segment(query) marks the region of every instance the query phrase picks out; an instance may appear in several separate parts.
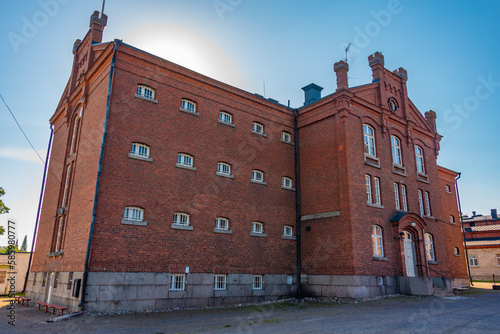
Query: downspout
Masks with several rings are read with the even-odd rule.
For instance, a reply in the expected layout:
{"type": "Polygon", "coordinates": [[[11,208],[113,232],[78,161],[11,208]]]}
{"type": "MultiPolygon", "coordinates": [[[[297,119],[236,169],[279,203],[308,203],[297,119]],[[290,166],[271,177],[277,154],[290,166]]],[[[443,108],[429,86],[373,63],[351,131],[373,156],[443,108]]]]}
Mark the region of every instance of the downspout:
{"type": "Polygon", "coordinates": [[[93,207],[91,224],[90,228],[87,248],[85,262],[82,285],[81,300],[78,306],[83,309],[85,301],[86,286],[88,277],[88,268],[90,257],[91,246],[95,222],[99,189],[102,165],[106,137],[107,135],[107,126],[109,115],[111,94],[114,70],[117,49],[121,42],[120,40],[114,39],[114,49],[110,67],[110,71],[109,78],[107,100],[106,106],[106,110],[100,153],[97,173],[96,186],[95,190],[93,207]]]}
{"type": "Polygon", "coordinates": [[[41,212],[41,209],[45,187],[46,179],[48,168],[48,162],[51,150],[52,143],[54,130],[53,126],[51,124],[51,131],[48,146],[45,163],[43,176],[40,195],[38,207],[36,220],[35,225],[31,250],[28,266],[25,278],[24,283],[23,289],[21,293],[25,292],[31,265],[32,259],[36,238],[37,231],[41,212]]]}
{"type": "Polygon", "coordinates": [[[300,218],[301,214],[300,209],[300,185],[299,162],[299,144],[297,118],[297,109],[294,109],[294,143],[295,173],[296,195],[296,231],[297,243],[296,241],[297,249],[297,279],[298,281],[297,296],[299,299],[302,297],[301,284],[301,229],[300,218]]]}
{"type": "Polygon", "coordinates": [[[460,171],[455,179],[455,185],[458,203],[459,209],[459,213],[461,226],[463,241],[465,251],[465,255],[469,279],[471,286],[474,286],[472,281],[472,277],[471,277],[469,260],[467,247],[466,243],[462,216],[461,204],[459,194],[458,183],[458,179],[460,179],[461,175],[460,171]]]}

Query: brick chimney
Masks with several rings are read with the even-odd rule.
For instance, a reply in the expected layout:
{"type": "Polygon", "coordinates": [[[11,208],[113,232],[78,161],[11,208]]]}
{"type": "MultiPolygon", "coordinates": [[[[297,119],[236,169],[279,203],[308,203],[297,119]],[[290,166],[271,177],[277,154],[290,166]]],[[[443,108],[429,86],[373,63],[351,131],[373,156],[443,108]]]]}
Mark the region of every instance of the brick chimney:
{"type": "Polygon", "coordinates": [[[305,99],[304,106],[308,105],[317,101],[321,99],[321,92],[323,89],[323,87],[321,87],[313,83],[312,83],[308,85],[302,88],[302,89],[305,93],[305,99]]]}
{"type": "Polygon", "coordinates": [[[491,209],[491,213],[492,219],[498,219],[497,209],[491,209]]]}
{"type": "Polygon", "coordinates": [[[384,56],[379,52],[375,52],[375,53],[371,55],[368,57],[369,65],[372,69],[372,74],[373,82],[377,81],[376,80],[376,79],[380,79],[382,72],[383,74],[384,64],[385,66],[384,56]]]}
{"type": "Polygon", "coordinates": [[[93,11],[95,12],[91,15],[90,22],[90,33],[91,41],[95,43],[101,43],[102,41],[103,31],[106,26],[107,22],[107,17],[103,12],[99,17],[99,12],[97,11],[93,11]]]}
{"type": "Polygon", "coordinates": [[[348,73],[349,67],[348,63],[342,60],[334,64],[334,71],[336,72],[337,80],[337,90],[335,91],[339,91],[348,89],[348,73]]]}
{"type": "Polygon", "coordinates": [[[425,113],[425,117],[428,123],[432,128],[435,131],[433,132],[437,132],[436,125],[436,114],[434,111],[430,110],[426,112],[425,113]]]}

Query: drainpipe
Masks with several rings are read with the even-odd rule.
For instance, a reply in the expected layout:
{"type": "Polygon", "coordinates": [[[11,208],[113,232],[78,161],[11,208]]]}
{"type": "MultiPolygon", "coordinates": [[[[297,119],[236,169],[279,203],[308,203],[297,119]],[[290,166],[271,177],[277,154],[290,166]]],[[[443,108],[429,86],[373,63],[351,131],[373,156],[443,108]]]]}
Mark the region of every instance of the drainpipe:
{"type": "Polygon", "coordinates": [[[469,279],[471,286],[474,286],[472,281],[472,277],[471,277],[469,260],[467,247],[465,239],[464,227],[463,223],[461,205],[459,194],[458,183],[458,179],[460,179],[461,175],[460,171],[455,179],[455,184],[458,203],[460,220],[462,232],[463,241],[465,252],[466,261],[469,279]]]}
{"type": "Polygon", "coordinates": [[[31,251],[29,259],[28,267],[25,278],[24,283],[23,289],[21,293],[25,292],[31,265],[33,252],[36,239],[37,232],[41,211],[41,209],[45,187],[46,179],[48,168],[48,162],[51,150],[52,143],[54,130],[53,126],[51,124],[51,131],[48,146],[45,163],[40,195],[35,226],[33,236],[31,251]]]}
{"type": "Polygon", "coordinates": [[[300,185],[299,162],[299,144],[297,118],[297,109],[294,109],[294,139],[295,145],[294,149],[295,163],[295,171],[296,193],[296,219],[297,251],[297,269],[298,283],[297,296],[299,299],[302,297],[301,284],[301,235],[300,212],[300,185]]]}
{"type": "Polygon", "coordinates": [[[106,137],[107,135],[107,125],[109,117],[110,103],[114,70],[117,50],[118,46],[121,45],[121,40],[114,39],[114,49],[110,67],[110,71],[109,78],[107,100],[106,106],[106,110],[100,153],[97,173],[96,186],[95,190],[93,208],[91,224],[90,228],[87,248],[85,262],[82,285],[81,300],[78,306],[83,309],[85,298],[86,288],[88,276],[88,268],[90,257],[90,253],[93,234],[95,222],[99,189],[102,165],[106,137]]]}

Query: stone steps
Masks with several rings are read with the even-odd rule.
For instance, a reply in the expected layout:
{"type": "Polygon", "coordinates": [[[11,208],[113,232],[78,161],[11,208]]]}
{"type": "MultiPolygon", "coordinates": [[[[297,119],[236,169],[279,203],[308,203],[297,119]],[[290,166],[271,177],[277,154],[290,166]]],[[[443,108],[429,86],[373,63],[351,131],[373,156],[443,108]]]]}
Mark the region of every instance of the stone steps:
{"type": "Polygon", "coordinates": [[[438,297],[454,297],[455,295],[454,293],[447,291],[446,291],[441,288],[433,288],[433,296],[438,297]]]}

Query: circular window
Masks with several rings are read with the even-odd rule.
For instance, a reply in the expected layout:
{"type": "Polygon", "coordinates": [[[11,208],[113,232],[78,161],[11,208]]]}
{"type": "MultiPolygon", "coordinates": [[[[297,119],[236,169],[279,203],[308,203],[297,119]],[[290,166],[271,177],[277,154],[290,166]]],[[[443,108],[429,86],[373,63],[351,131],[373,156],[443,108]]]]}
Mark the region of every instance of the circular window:
{"type": "Polygon", "coordinates": [[[398,109],[399,105],[396,99],[392,97],[390,99],[389,97],[388,104],[390,109],[394,112],[398,109]]]}

